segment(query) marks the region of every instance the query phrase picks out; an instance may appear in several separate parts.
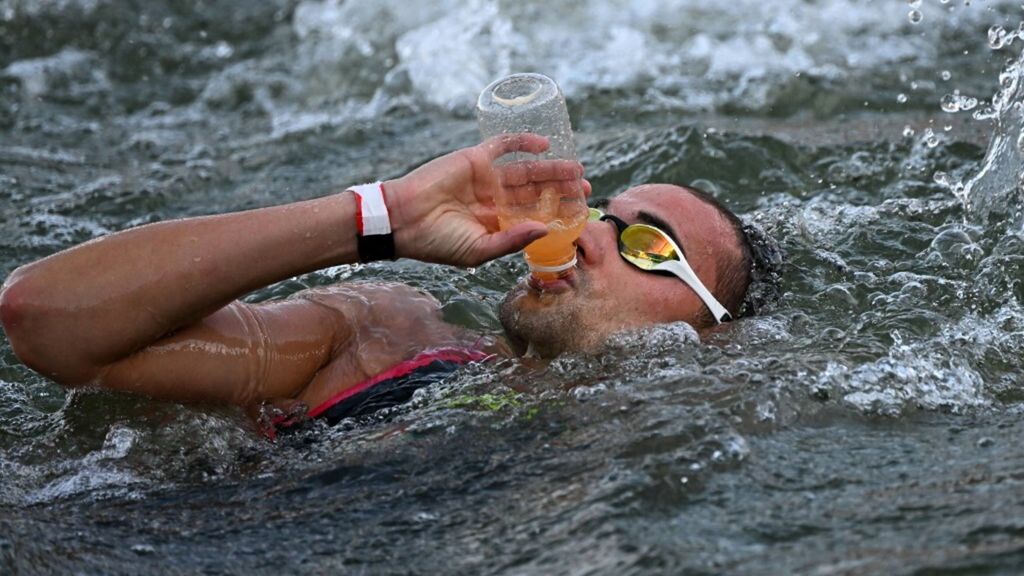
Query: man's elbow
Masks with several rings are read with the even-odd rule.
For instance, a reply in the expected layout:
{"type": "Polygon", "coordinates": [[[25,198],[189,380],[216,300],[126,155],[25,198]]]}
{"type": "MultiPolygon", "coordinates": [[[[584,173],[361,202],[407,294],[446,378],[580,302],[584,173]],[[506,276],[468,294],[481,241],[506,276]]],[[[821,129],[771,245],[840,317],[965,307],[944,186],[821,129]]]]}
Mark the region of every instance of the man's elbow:
{"type": "Polygon", "coordinates": [[[13,342],[13,336],[23,322],[25,299],[24,288],[17,278],[17,271],[0,287],[0,322],[9,339],[13,342]]]}
{"type": "Polygon", "coordinates": [[[49,321],[48,307],[35,297],[30,274],[24,273],[23,268],[12,273],[0,288],[0,323],[14,353],[23,364],[42,375],[66,386],[73,387],[89,383],[96,370],[92,364],[76,356],[73,350],[55,344],[49,335],[60,332],[60,327],[49,321]],[[57,355],[56,350],[64,350],[57,355]]]}
{"type": "Polygon", "coordinates": [[[14,272],[0,288],[0,323],[16,355],[28,365],[32,366],[32,361],[25,338],[27,298],[26,288],[23,282],[18,281],[18,273],[14,272]]]}
{"type": "Polygon", "coordinates": [[[32,342],[30,302],[29,288],[21,278],[19,271],[15,271],[0,288],[0,323],[15,354],[25,365],[42,374],[46,373],[45,365],[32,342]]]}

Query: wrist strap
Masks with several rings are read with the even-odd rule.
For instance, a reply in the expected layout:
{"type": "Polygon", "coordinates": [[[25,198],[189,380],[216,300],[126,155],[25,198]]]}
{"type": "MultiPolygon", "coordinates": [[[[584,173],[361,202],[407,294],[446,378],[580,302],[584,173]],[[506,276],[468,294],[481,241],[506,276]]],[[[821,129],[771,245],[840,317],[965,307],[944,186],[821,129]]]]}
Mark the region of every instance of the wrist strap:
{"type": "Polygon", "coordinates": [[[388,211],[383,196],[383,184],[379,182],[369,183],[348,188],[356,195],[357,202],[356,213],[357,235],[357,246],[360,262],[364,263],[379,260],[395,260],[394,240],[391,229],[388,211]]]}

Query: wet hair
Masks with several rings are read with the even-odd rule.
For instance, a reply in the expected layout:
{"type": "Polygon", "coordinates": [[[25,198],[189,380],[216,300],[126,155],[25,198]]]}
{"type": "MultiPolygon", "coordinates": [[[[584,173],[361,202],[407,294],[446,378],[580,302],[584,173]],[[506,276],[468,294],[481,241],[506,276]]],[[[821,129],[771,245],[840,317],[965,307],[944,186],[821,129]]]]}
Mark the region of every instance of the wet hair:
{"type": "MultiPolygon", "coordinates": [[[[717,278],[715,294],[734,319],[759,314],[781,297],[781,280],[785,259],[785,253],[779,244],[758,225],[744,221],[708,192],[692,186],[685,186],[686,190],[702,201],[716,209],[730,224],[735,233],[740,252],[738,257],[730,251],[729,257],[718,259],[716,273],[717,278]]],[[[714,319],[705,307],[698,321],[703,325],[714,325],[714,319]]]]}

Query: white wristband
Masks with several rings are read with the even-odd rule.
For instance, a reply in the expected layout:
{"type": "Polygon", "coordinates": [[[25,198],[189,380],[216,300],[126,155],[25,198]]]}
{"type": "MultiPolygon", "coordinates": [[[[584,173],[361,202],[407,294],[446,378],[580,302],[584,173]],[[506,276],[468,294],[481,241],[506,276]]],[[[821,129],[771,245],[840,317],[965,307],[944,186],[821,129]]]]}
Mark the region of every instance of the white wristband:
{"type": "Polygon", "coordinates": [[[354,186],[347,189],[355,193],[358,199],[358,215],[357,220],[358,232],[360,236],[384,235],[391,234],[391,229],[388,210],[384,200],[382,183],[378,182],[354,186]]]}

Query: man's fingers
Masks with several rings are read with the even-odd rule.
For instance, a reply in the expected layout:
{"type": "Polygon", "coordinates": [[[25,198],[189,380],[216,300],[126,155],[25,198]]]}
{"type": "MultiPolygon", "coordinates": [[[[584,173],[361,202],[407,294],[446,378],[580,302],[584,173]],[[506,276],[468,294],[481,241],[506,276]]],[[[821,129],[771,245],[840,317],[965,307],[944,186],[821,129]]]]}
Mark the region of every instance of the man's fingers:
{"type": "Polygon", "coordinates": [[[530,133],[518,133],[514,134],[504,134],[492,137],[484,141],[481,145],[486,152],[488,158],[491,162],[509,152],[525,152],[535,154],[542,153],[548,149],[549,143],[546,137],[530,133]]]}
{"type": "Polygon", "coordinates": [[[528,220],[504,231],[482,237],[478,246],[477,253],[481,262],[490,260],[522,250],[530,243],[548,234],[548,228],[542,223],[528,220]]]}

